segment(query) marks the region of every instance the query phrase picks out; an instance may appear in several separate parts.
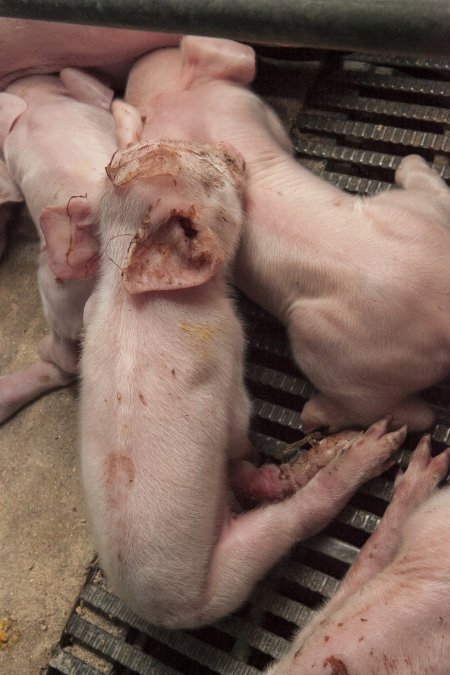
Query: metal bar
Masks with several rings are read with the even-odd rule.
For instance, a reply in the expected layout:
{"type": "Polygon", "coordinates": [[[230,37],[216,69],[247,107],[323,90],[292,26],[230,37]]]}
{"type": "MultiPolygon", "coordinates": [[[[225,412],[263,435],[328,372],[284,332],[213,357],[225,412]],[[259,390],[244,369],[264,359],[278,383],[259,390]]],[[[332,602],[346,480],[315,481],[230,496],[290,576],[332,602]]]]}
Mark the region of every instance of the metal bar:
{"type": "Polygon", "coordinates": [[[316,47],[341,50],[372,51],[383,53],[445,57],[450,54],[449,28],[450,24],[450,3],[445,0],[313,0],[208,0],[66,0],[0,0],[0,16],[143,29],[227,37],[239,40],[288,46],[316,47]]]}

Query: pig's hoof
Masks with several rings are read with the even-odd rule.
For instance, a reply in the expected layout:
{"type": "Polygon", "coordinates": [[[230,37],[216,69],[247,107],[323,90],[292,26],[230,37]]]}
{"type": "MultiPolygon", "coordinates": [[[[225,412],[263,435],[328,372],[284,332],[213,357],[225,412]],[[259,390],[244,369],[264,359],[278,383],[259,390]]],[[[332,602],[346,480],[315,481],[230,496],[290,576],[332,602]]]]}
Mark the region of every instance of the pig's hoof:
{"type": "Polygon", "coordinates": [[[444,479],[448,472],[450,465],[450,448],[444,449],[441,453],[434,457],[431,456],[431,444],[429,435],[424,435],[418,444],[411,457],[408,467],[404,473],[400,470],[397,475],[395,482],[393,499],[403,502],[405,507],[410,511],[430,496],[439,483],[444,479]]]}
{"type": "Polygon", "coordinates": [[[345,457],[363,472],[366,479],[369,480],[379,475],[388,469],[395,463],[393,455],[403,443],[407,433],[407,427],[404,426],[394,431],[388,432],[388,428],[391,420],[391,415],[386,417],[372,425],[361,437],[356,439],[345,454],[345,457]]]}

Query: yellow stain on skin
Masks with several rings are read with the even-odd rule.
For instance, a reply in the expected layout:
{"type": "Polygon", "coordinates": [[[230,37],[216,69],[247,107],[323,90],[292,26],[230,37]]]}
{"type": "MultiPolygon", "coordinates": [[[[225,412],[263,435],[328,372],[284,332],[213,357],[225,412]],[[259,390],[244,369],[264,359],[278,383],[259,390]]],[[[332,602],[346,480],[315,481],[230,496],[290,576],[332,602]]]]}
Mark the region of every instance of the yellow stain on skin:
{"type": "Polygon", "coordinates": [[[206,358],[209,354],[209,343],[212,337],[213,337],[221,330],[216,326],[202,323],[196,324],[190,323],[184,320],[180,325],[180,329],[186,333],[187,333],[192,343],[193,347],[199,349],[206,358]]]}

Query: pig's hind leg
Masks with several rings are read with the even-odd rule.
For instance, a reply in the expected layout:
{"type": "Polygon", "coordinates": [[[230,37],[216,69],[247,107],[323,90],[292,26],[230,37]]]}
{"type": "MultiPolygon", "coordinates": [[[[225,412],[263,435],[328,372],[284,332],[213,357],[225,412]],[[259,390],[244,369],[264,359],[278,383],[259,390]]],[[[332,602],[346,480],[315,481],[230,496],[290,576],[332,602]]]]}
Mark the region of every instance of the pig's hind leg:
{"type": "Polygon", "coordinates": [[[388,434],[389,418],[385,418],[371,427],[346,450],[329,463],[303,488],[291,497],[281,502],[258,508],[225,522],[211,556],[208,578],[201,606],[192,618],[192,626],[207,623],[238,608],[247,597],[250,589],[291,546],[296,541],[311,536],[327,525],[342,508],[356,489],[366,481],[378,475],[392,464],[392,455],[404,440],[406,433],[405,427],[388,434]]]}

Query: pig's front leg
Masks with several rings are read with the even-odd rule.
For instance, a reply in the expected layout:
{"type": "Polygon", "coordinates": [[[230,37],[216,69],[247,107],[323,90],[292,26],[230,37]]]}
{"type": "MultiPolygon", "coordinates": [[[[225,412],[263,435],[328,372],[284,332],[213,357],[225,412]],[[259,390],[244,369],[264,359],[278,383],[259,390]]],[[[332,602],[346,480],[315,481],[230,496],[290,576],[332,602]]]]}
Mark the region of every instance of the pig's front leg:
{"type": "Polygon", "coordinates": [[[389,418],[385,418],[368,429],[347,451],[343,452],[318,473],[307,485],[293,496],[279,503],[265,506],[246,513],[224,523],[213,552],[209,571],[205,601],[196,619],[196,623],[204,623],[233,611],[246,599],[249,590],[291,546],[297,540],[311,536],[327,525],[342,508],[356,489],[364,482],[378,475],[392,464],[392,455],[406,437],[406,427],[388,434],[389,418]]]}
{"type": "Polygon", "coordinates": [[[431,457],[430,436],[426,435],[421,440],[412,454],[406,473],[399,472],[395,481],[393,496],[377,528],[367,541],[333,597],[300,634],[295,643],[297,648],[306,641],[308,637],[343,605],[352,594],[359,590],[394,559],[401,539],[401,531],[412,511],[429,497],[448,472],[450,461],[450,448],[447,448],[434,458],[431,457]]]}
{"type": "Polygon", "coordinates": [[[450,215],[450,191],[446,183],[435,170],[431,168],[423,158],[418,155],[409,155],[404,158],[397,169],[395,175],[395,181],[398,186],[410,191],[425,192],[437,198],[439,202],[444,208],[447,214],[450,215]]]}

